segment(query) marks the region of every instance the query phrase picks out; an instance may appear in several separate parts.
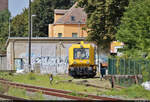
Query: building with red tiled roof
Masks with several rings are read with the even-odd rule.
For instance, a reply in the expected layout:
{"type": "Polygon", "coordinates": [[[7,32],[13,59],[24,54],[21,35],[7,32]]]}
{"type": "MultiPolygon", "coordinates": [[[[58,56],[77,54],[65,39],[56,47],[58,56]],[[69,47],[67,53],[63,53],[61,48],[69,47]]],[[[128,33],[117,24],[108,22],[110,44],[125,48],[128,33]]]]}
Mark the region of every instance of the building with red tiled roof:
{"type": "Polygon", "coordinates": [[[55,9],[54,14],[54,22],[53,24],[49,24],[49,37],[85,37],[87,36],[87,32],[84,30],[82,29],[85,27],[87,15],[86,14],[83,10],[83,8],[77,7],[77,3],[75,4],[68,10],[55,9]]]}

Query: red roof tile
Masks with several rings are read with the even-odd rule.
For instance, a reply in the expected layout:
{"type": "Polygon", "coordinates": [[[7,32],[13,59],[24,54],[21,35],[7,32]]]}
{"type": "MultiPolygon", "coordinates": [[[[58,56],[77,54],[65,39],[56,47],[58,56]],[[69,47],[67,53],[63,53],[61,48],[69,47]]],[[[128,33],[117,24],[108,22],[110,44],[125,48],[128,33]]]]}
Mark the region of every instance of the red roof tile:
{"type": "Polygon", "coordinates": [[[65,16],[63,16],[57,20],[54,24],[85,24],[86,22],[87,15],[86,14],[83,10],[85,9],[78,7],[76,7],[77,3],[76,3],[63,15],[65,16]]]}

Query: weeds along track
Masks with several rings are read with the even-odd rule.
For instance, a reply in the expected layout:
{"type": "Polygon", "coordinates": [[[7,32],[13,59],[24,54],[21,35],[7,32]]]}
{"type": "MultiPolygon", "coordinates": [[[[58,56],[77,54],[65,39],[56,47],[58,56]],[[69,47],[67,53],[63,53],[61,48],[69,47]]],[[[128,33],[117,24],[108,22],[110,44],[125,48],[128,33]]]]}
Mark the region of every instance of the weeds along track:
{"type": "Polygon", "coordinates": [[[83,94],[81,93],[77,93],[76,96],[72,96],[71,93],[73,92],[69,91],[59,90],[57,89],[47,88],[36,86],[24,84],[12,82],[9,81],[4,79],[0,79],[0,83],[8,85],[13,87],[25,89],[26,91],[35,92],[42,92],[42,94],[54,96],[59,97],[61,97],[74,100],[109,100],[113,101],[120,100],[120,99],[105,97],[98,96],[94,95],[83,94]]]}
{"type": "Polygon", "coordinates": [[[6,95],[0,94],[0,98],[1,98],[5,100],[20,100],[24,101],[28,99],[26,99],[17,97],[6,95]]]}

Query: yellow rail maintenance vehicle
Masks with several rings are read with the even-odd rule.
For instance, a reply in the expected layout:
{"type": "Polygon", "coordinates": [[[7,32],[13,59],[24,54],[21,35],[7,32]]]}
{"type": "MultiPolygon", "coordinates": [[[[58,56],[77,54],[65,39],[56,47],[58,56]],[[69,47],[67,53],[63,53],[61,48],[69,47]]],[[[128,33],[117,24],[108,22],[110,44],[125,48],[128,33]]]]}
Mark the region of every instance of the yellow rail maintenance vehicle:
{"type": "Polygon", "coordinates": [[[95,76],[96,74],[96,67],[94,57],[94,47],[90,44],[84,44],[84,43],[82,40],[80,44],[73,44],[69,49],[69,67],[68,72],[69,70],[69,75],[76,78],[79,77],[86,77],[90,78],[91,76],[91,78],[95,76]]]}

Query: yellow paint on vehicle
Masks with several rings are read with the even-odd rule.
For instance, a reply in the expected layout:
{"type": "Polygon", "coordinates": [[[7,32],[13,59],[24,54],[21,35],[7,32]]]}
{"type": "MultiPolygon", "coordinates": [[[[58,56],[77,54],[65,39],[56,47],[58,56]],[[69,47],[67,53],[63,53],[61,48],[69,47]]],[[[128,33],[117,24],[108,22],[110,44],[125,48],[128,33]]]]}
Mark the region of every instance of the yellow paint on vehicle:
{"type": "Polygon", "coordinates": [[[90,65],[94,66],[95,65],[94,60],[94,47],[90,44],[84,44],[84,43],[82,40],[80,44],[73,44],[69,49],[69,66],[84,66],[82,65],[87,66],[92,66],[90,65]],[[74,59],[74,48],[83,48],[81,47],[85,48],[89,48],[89,59],[74,59]]]}

